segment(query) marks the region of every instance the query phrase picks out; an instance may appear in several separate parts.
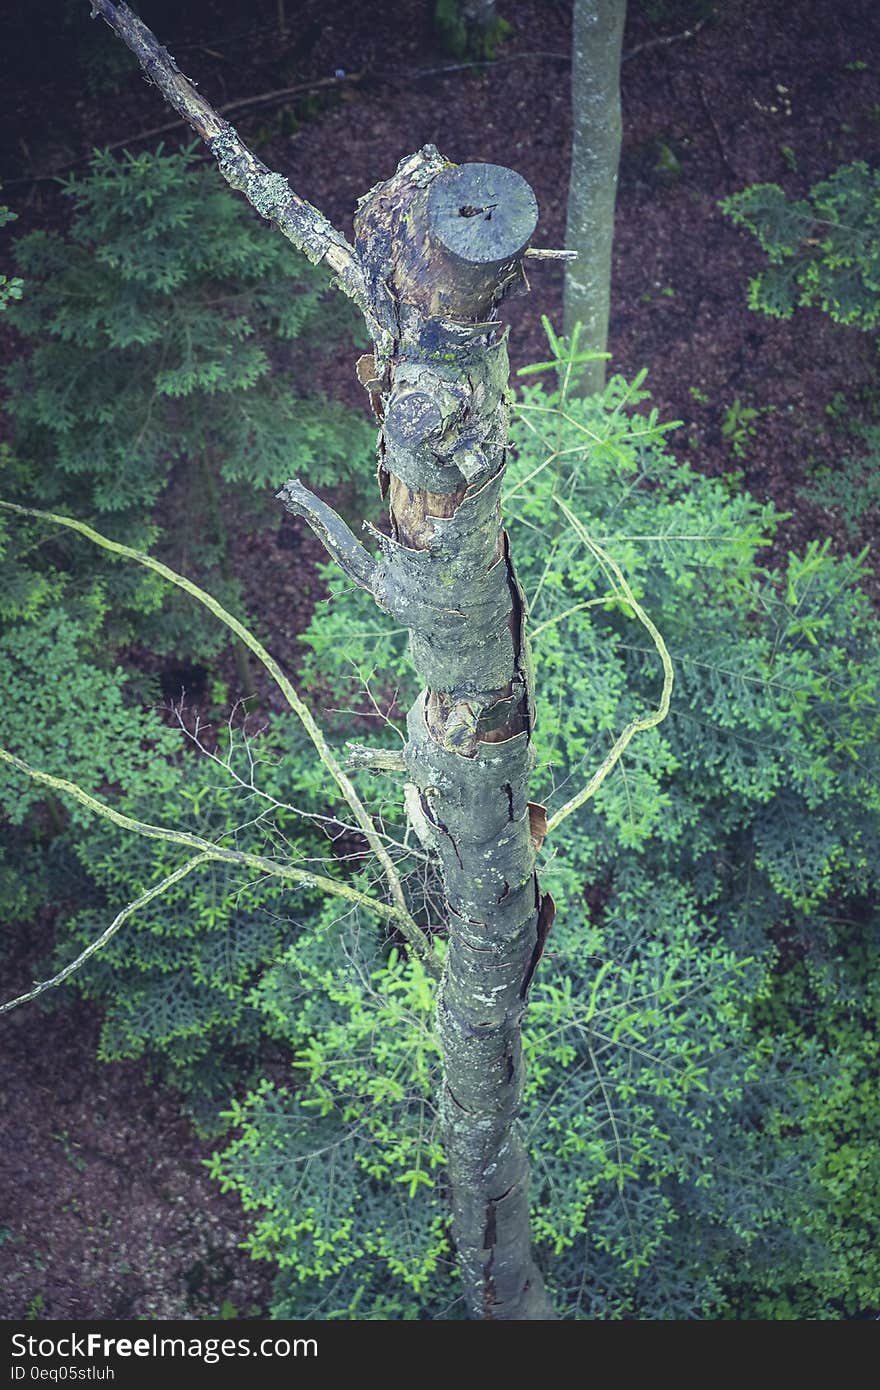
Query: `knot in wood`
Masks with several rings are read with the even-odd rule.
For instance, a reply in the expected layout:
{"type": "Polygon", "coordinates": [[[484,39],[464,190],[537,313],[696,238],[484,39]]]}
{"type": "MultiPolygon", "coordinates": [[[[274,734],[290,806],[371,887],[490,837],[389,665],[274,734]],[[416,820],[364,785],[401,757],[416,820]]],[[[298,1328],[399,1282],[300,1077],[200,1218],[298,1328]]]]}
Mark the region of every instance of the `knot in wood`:
{"type": "Polygon", "coordinates": [[[404,391],[393,393],[385,420],[385,431],[395,442],[411,448],[427,443],[439,437],[444,425],[444,415],[439,403],[436,399],[424,392],[416,390],[404,391]]]}

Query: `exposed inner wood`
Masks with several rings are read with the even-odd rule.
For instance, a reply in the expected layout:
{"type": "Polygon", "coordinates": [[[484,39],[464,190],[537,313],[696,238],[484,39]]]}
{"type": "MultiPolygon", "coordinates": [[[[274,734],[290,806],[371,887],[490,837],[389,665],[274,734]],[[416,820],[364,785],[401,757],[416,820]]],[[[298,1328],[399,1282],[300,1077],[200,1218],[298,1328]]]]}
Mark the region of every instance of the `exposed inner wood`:
{"type": "Polygon", "coordinates": [[[431,518],[452,517],[463,499],[464,491],[456,493],[434,493],[419,489],[411,489],[392,473],[388,495],[393,534],[402,544],[414,549],[427,550],[429,541],[433,533],[431,518]]]}

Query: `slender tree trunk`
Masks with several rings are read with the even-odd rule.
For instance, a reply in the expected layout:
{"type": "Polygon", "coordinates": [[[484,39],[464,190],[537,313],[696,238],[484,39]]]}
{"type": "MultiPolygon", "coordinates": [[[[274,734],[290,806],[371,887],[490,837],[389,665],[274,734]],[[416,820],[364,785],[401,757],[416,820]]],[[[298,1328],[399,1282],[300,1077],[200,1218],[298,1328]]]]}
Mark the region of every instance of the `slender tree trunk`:
{"type": "Polygon", "coordinates": [[[390,503],[391,538],[374,533],[380,556],[374,562],[337,517],[296,483],[284,488],[286,505],[308,518],[348,574],[410,630],[411,656],[425,686],[408,715],[406,800],[410,819],[424,845],[440,859],[448,909],[449,947],[437,1012],[443,1062],[441,1116],[450,1177],[453,1225],[471,1317],[498,1319],[552,1318],[553,1314],[530,1251],[527,1156],[517,1127],[522,1088],[521,1027],[529,986],[553,917],[553,900],[539,891],[534,867],[543,809],[528,802],[533,721],[532,669],[524,633],[524,604],[499,510],[508,431],[506,334],[498,334],[493,309],[503,295],[524,285],[520,260],[536,223],[537,209],[530,187],[510,170],[483,164],[451,166],[428,145],[362,200],[356,220],[356,249],[373,282],[376,315],[391,331],[358,366],[381,420],[379,480],[390,503]]]}
{"type": "MultiPolygon", "coordinates": [[[[572,151],[566,239],[566,246],[578,252],[578,259],[566,268],[563,327],[569,336],[577,322],[582,325],[578,350],[607,351],[612,248],[621,136],[620,69],[626,0],[575,0],[573,15],[572,102],[572,151]]],[[[582,395],[601,391],[605,382],[605,363],[602,359],[584,364],[576,388],[582,395]]]]}

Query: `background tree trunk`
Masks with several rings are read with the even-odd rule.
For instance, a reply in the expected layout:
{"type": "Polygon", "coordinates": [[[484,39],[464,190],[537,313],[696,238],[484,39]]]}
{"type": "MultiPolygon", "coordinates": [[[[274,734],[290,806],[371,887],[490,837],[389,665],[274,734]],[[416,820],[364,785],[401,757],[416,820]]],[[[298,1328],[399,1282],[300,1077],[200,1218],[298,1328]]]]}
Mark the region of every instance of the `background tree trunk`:
{"type": "MultiPolygon", "coordinates": [[[[578,252],[578,259],[566,267],[564,302],[564,329],[569,336],[577,322],[582,325],[578,350],[607,351],[613,230],[621,140],[620,69],[626,0],[575,0],[573,14],[572,100],[572,152],[565,247],[578,252]]],[[[581,394],[591,394],[604,388],[605,364],[602,359],[584,364],[574,387],[581,394]]]]}

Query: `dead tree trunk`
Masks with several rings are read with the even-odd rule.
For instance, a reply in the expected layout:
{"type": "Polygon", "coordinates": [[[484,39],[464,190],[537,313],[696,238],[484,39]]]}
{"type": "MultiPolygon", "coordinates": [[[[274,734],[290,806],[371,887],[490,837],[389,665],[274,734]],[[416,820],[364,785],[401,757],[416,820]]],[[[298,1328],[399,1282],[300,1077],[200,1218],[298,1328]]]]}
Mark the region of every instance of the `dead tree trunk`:
{"type": "Polygon", "coordinates": [[[375,317],[386,329],[360,370],[381,420],[378,479],[390,503],[391,539],[374,532],[379,554],[375,562],[335,516],[295,482],[282,491],[287,506],[310,520],[343,570],[410,631],[411,658],[425,687],[408,714],[406,801],[409,817],[423,844],[440,859],[448,909],[449,949],[436,1011],[443,1058],[442,1123],[450,1177],[454,1232],[471,1316],[483,1318],[547,1318],[553,1316],[530,1252],[527,1156],[516,1128],[522,1088],[521,1027],[529,986],[553,913],[552,898],[539,892],[534,865],[542,809],[528,804],[533,708],[531,664],[523,629],[524,603],[499,510],[508,428],[506,340],[493,316],[502,295],[523,286],[522,257],[537,221],[537,207],[530,187],[511,170],[484,164],[450,165],[430,146],[402,162],[395,176],[362,199],[356,219],[356,247],[372,288],[375,317]]]}
{"type": "Polygon", "coordinates": [[[406,804],[413,827],[442,867],[450,943],[436,1010],[443,1058],[441,1112],[456,1241],[470,1316],[493,1319],[554,1318],[530,1249],[527,1157],[517,1126],[522,1090],[521,1027],[530,984],[553,918],[553,901],[539,892],[534,859],[546,825],[543,808],[528,802],[534,711],[523,596],[515,576],[500,507],[508,434],[506,338],[494,313],[503,296],[527,287],[521,264],[538,217],[530,186],[509,169],[483,164],[451,165],[430,145],[402,162],[393,178],[371,190],[359,204],[354,248],[280,176],[265,168],[179,71],[175,63],[128,7],[106,0],[90,2],[135,52],[148,76],[207,143],[226,179],[311,260],[326,262],[364,314],[375,348],[357,367],[380,422],[379,485],[390,506],[391,538],[373,531],[377,555],[364,548],[334,511],[295,480],[279,494],[289,509],[305,517],[344,572],[410,631],[412,660],[425,686],[408,716],[406,804]]]}

